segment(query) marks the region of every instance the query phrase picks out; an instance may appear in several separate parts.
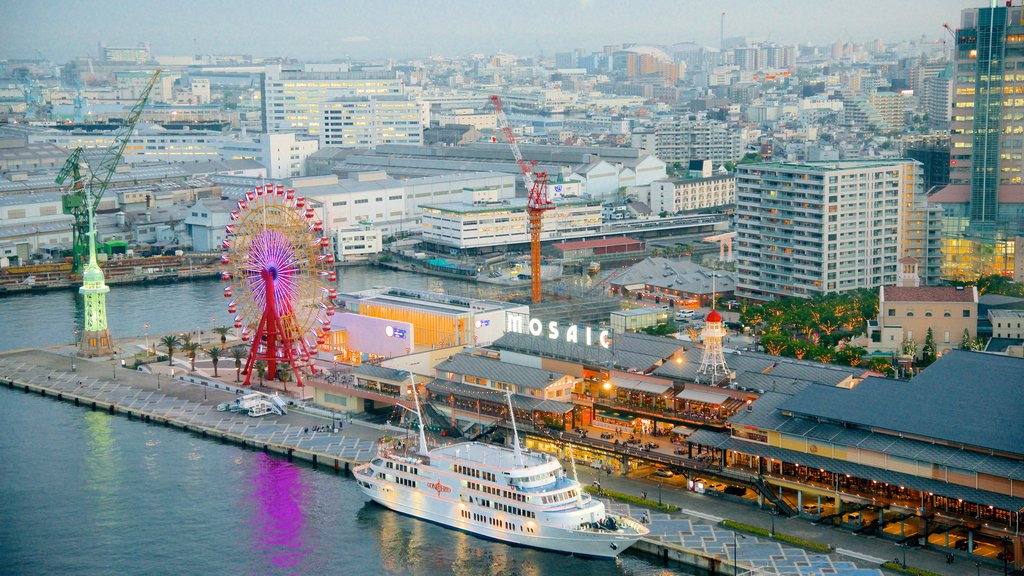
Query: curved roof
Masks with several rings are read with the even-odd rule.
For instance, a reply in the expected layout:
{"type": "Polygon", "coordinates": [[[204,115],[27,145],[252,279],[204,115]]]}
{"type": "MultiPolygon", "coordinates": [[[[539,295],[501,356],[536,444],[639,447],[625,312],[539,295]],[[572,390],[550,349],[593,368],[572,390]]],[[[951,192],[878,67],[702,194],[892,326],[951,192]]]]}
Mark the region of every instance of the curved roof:
{"type": "Polygon", "coordinates": [[[654,46],[644,45],[634,46],[622,49],[623,52],[630,52],[640,54],[645,54],[653,56],[658,59],[671,62],[672,58],[662,49],[654,46]]]}

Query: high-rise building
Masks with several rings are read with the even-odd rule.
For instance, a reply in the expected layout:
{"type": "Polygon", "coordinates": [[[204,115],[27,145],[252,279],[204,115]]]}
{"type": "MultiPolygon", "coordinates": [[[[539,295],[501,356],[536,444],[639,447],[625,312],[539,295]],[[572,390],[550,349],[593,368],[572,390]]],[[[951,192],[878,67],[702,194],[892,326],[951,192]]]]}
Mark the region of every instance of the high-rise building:
{"type": "Polygon", "coordinates": [[[404,86],[394,71],[380,70],[352,71],[346,64],[307,64],[301,67],[285,67],[279,64],[266,65],[262,80],[264,124],[263,132],[296,132],[314,136],[320,136],[323,107],[329,101],[340,98],[385,96],[404,93],[404,86]]]}
{"type": "Polygon", "coordinates": [[[994,4],[990,7],[963,9],[961,23],[955,34],[951,130],[950,185],[932,200],[942,202],[945,213],[944,228],[945,274],[951,277],[998,273],[1012,274],[1014,253],[1012,237],[1024,231],[1024,86],[1024,7],[994,4]]]}
{"type": "Polygon", "coordinates": [[[373,148],[381,144],[396,144],[423,145],[423,133],[419,103],[401,95],[384,95],[386,96],[345,98],[332,100],[322,105],[323,122],[319,134],[321,146],[336,146],[340,147],[373,148]]]}
{"type": "MultiPolygon", "coordinates": [[[[787,296],[810,297],[817,293],[838,292],[896,284],[899,259],[905,255],[924,260],[937,258],[936,230],[929,228],[928,223],[938,223],[937,215],[910,220],[915,208],[927,210],[921,186],[921,170],[918,162],[903,159],[858,161],[744,164],[737,167],[737,226],[736,253],[738,277],[736,295],[759,300],[770,300],[787,296]]],[[[921,267],[935,271],[938,264],[929,263],[921,267]]]]}
{"type": "Polygon", "coordinates": [[[950,128],[950,116],[952,97],[952,68],[948,67],[936,76],[927,78],[923,81],[922,98],[923,109],[927,117],[927,125],[929,129],[946,133],[950,128]]]}
{"type": "Polygon", "coordinates": [[[950,151],[948,143],[926,143],[922,142],[909,144],[904,148],[903,156],[922,162],[923,172],[923,190],[927,193],[941,188],[949,183],[950,167],[950,151]]]}

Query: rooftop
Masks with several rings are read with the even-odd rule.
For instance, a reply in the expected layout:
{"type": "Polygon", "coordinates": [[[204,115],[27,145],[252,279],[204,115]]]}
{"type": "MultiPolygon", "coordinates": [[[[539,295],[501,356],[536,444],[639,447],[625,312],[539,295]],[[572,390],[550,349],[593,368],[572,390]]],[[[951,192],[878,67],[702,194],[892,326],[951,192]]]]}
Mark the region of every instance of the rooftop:
{"type": "Polygon", "coordinates": [[[978,303],[976,287],[933,286],[929,287],[907,287],[885,286],[882,289],[882,300],[886,302],[949,302],[978,303]]]}
{"type": "Polygon", "coordinates": [[[953,349],[909,382],[871,376],[852,389],[824,386],[809,386],[778,407],[783,411],[836,422],[844,422],[868,428],[880,429],[1024,456],[1024,418],[1020,418],[1020,407],[1024,405],[1024,359],[953,349]]]}
{"type": "Polygon", "coordinates": [[[564,242],[553,244],[553,247],[562,251],[619,246],[629,246],[642,244],[642,241],[636,240],[626,237],[618,237],[616,238],[606,238],[580,241],[564,242]]]}
{"type": "Polygon", "coordinates": [[[497,359],[466,353],[460,353],[452,356],[435,366],[437,374],[448,372],[460,375],[468,375],[504,383],[535,389],[544,389],[566,375],[555,372],[508,363],[497,359]]]}

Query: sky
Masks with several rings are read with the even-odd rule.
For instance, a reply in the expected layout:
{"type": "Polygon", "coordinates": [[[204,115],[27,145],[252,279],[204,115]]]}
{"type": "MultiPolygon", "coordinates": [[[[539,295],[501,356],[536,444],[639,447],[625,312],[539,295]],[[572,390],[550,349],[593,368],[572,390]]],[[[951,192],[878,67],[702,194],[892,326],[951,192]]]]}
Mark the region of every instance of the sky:
{"type": "Polygon", "coordinates": [[[499,2],[487,0],[163,0],[0,0],[0,58],[35,58],[40,54],[57,63],[79,56],[97,56],[99,41],[115,46],[151,42],[153,55],[244,54],[314,60],[459,56],[474,53],[547,54],[574,49],[597,50],[610,43],[668,44],[691,41],[710,46],[719,45],[720,12],[726,12],[725,35],[793,43],[830,44],[840,38],[857,42],[878,39],[888,42],[926,37],[932,41],[948,37],[941,24],[957,27],[961,8],[989,5],[985,0],[511,0],[499,2]]]}

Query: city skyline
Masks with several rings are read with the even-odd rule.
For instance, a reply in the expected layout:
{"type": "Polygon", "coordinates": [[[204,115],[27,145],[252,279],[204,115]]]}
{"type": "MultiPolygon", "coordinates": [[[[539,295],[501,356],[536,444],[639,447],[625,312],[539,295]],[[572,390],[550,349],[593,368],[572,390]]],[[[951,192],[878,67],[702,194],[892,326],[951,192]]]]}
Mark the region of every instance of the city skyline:
{"type": "Polygon", "coordinates": [[[961,9],[987,3],[946,0],[892,4],[879,0],[863,2],[817,2],[813,14],[829,14],[830,18],[817,21],[806,9],[808,3],[790,0],[767,4],[750,4],[737,1],[696,3],[693,7],[663,0],[642,4],[648,13],[637,12],[634,4],[588,0],[548,4],[535,1],[497,4],[428,1],[415,3],[321,2],[313,6],[288,1],[265,8],[234,1],[203,5],[188,1],[176,3],[167,18],[153,19],[153,15],[167,10],[166,4],[149,1],[124,4],[100,0],[85,14],[69,2],[6,4],[5,57],[61,60],[96,54],[99,41],[118,46],[150,42],[155,55],[238,53],[316,60],[339,58],[401,58],[504,52],[528,55],[575,49],[596,50],[609,43],[668,44],[687,42],[718,46],[722,11],[726,12],[725,38],[741,36],[785,43],[827,44],[839,39],[857,42],[875,40],[891,42],[924,38],[937,42],[947,38],[942,23],[956,24],[961,9]],[[229,25],[244,15],[244,26],[229,25]],[[678,12],[679,19],[658,16],[678,12]],[[358,14],[359,21],[348,20],[349,14],[358,14]]]}

